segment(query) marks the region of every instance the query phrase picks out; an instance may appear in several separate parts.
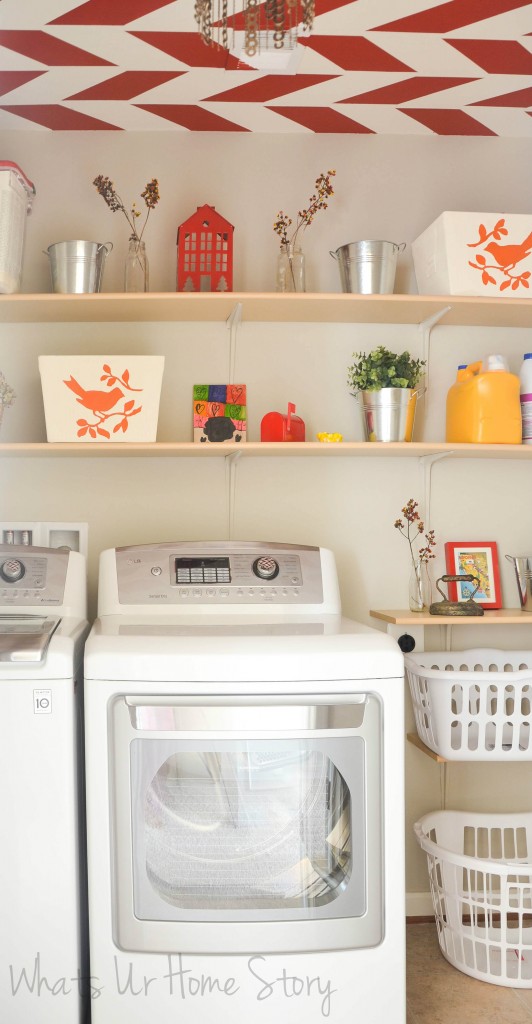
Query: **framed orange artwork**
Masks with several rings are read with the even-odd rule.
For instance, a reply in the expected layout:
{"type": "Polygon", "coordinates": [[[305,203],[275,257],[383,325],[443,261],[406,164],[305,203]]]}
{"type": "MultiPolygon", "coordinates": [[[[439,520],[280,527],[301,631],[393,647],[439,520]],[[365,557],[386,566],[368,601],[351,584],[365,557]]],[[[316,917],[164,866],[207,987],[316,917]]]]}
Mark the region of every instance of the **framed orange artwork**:
{"type": "MultiPolygon", "coordinates": [[[[448,575],[474,575],[479,581],[479,587],[472,599],[486,610],[502,608],[502,604],[497,546],[495,542],[447,542],[445,546],[446,568],[448,575]]],[[[475,582],[448,583],[449,598],[454,601],[465,601],[471,598],[476,586],[475,582]]]]}

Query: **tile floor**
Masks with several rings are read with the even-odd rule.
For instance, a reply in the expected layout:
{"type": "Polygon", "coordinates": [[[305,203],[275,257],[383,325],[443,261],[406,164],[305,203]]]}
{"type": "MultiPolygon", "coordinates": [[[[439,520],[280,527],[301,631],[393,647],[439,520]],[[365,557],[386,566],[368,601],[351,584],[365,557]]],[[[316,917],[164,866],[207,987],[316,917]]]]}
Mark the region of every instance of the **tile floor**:
{"type": "Polygon", "coordinates": [[[511,989],[475,980],[450,965],[440,954],[435,924],[431,923],[413,923],[407,925],[407,1024],[532,1024],[532,989],[511,989]]]}

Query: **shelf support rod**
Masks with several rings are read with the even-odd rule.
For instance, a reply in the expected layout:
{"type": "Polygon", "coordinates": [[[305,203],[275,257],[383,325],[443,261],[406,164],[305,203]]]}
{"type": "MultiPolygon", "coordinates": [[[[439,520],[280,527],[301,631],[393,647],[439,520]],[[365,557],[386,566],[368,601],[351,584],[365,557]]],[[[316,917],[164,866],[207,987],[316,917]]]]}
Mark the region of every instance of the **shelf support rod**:
{"type": "Polygon", "coordinates": [[[429,317],[419,323],[418,328],[422,335],[422,340],[423,358],[427,360],[427,369],[426,374],[428,378],[430,339],[432,330],[439,322],[452,308],[450,305],[446,305],[429,317]]]}
{"type": "Polygon", "coordinates": [[[238,328],[242,320],[242,303],[237,301],[226,321],[226,326],[230,333],[229,358],[229,372],[228,383],[231,384],[235,383],[234,379],[236,358],[236,347],[238,328]]]}
{"type": "Polygon", "coordinates": [[[432,478],[432,470],[435,463],[450,456],[454,452],[450,451],[448,452],[443,452],[432,455],[421,456],[419,462],[421,474],[421,488],[423,496],[423,515],[427,528],[431,528],[431,500],[432,478]]]}
{"type": "Polygon", "coordinates": [[[424,379],[424,388],[422,392],[422,396],[425,402],[424,409],[426,408],[426,402],[430,385],[430,343],[432,330],[447,313],[451,310],[452,306],[448,305],[443,307],[431,316],[420,322],[418,328],[422,335],[422,359],[426,363],[424,379]]]}
{"type": "Polygon", "coordinates": [[[229,540],[233,539],[236,502],[236,491],[237,463],[241,456],[241,451],[229,453],[225,458],[227,498],[227,532],[229,540]]]}
{"type": "Polygon", "coordinates": [[[447,806],[448,782],[448,763],[446,762],[440,764],[440,809],[445,810],[447,806]]]}

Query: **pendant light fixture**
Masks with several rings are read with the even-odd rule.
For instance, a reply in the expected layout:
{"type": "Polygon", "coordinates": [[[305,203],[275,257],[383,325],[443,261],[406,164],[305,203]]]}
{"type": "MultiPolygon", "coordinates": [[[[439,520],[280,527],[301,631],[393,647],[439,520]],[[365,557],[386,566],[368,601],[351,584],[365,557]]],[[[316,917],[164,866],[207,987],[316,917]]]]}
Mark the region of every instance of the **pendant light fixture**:
{"type": "Polygon", "coordinates": [[[241,51],[242,56],[251,60],[266,52],[295,50],[298,37],[311,34],[315,12],[315,0],[266,0],[262,3],[257,0],[195,0],[195,17],[201,37],[206,45],[217,45],[229,52],[241,51]],[[243,34],[243,47],[235,43],[235,37],[243,34]]]}

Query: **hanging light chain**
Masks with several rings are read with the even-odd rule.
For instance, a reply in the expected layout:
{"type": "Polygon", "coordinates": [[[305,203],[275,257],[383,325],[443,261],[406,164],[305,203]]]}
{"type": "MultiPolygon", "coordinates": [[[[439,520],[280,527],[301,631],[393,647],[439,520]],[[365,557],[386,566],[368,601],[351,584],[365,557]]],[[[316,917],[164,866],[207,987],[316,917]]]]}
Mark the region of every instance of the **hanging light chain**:
{"type": "Polygon", "coordinates": [[[277,0],[274,22],[274,48],[279,49],[284,47],[285,32],[286,26],[286,19],[285,0],[277,0]]]}
{"type": "Polygon", "coordinates": [[[221,5],[221,13],[220,17],[221,23],[221,45],[225,50],[229,50],[228,41],[228,0],[222,0],[221,5]]]}
{"type": "Polygon", "coordinates": [[[306,30],[310,31],[312,30],[315,13],[315,0],[302,0],[302,21],[306,30]]]}
{"type": "Polygon", "coordinates": [[[207,45],[212,45],[212,0],[195,0],[194,14],[203,42],[207,45]]]}
{"type": "Polygon", "coordinates": [[[245,52],[248,57],[252,57],[257,54],[259,46],[259,9],[258,0],[245,0],[244,14],[245,20],[245,52]]]}

